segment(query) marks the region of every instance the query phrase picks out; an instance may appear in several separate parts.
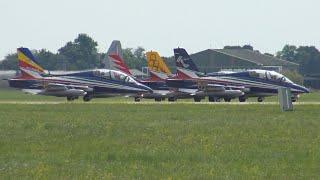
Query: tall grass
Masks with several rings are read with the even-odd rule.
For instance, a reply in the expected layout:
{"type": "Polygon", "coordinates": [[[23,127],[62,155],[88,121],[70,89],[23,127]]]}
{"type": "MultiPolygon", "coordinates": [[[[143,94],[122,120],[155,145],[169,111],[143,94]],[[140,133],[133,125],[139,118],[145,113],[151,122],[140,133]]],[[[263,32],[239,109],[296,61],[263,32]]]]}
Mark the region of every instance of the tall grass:
{"type": "Polygon", "coordinates": [[[232,179],[257,178],[276,179],[316,178],[320,176],[320,138],[319,105],[303,105],[295,106],[293,112],[282,113],[277,105],[217,105],[167,104],[84,104],[37,105],[20,105],[12,104],[0,105],[0,179],[16,178],[43,179],[82,179],[86,178],[99,179],[121,178],[130,179],[187,179],[210,179],[215,178],[232,179]]]}

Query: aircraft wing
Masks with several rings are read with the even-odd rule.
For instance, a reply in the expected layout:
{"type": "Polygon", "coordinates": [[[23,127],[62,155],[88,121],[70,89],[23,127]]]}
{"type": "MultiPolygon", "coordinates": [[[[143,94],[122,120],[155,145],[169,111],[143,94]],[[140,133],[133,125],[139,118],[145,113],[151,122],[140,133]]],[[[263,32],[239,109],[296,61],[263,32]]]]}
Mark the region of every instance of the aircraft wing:
{"type": "Polygon", "coordinates": [[[171,92],[167,90],[154,90],[153,93],[155,94],[159,94],[163,96],[167,95],[167,94],[171,92]]]}
{"type": "Polygon", "coordinates": [[[45,90],[50,91],[60,91],[67,90],[68,88],[67,86],[63,84],[49,83],[48,84],[44,84],[44,86],[43,86],[45,90]]]}
{"type": "Polygon", "coordinates": [[[165,95],[184,95],[182,94],[187,95],[191,95],[191,96],[195,95],[198,90],[199,89],[195,89],[179,88],[170,88],[170,91],[165,95]]]}
{"type": "Polygon", "coordinates": [[[34,87],[41,87],[47,91],[62,91],[70,89],[85,90],[83,91],[89,92],[93,91],[93,88],[88,87],[90,86],[73,85],[68,85],[56,83],[49,83],[44,82],[36,84],[35,83],[34,87]]]}
{"type": "Polygon", "coordinates": [[[50,96],[65,97],[77,97],[86,95],[88,91],[87,92],[85,88],[90,89],[88,90],[93,89],[83,86],[71,86],[63,84],[53,83],[48,83],[46,84],[38,84],[36,85],[42,88],[40,89],[24,89],[21,91],[33,94],[37,94],[50,96]]]}
{"type": "Polygon", "coordinates": [[[236,89],[245,89],[247,87],[241,86],[231,86],[230,85],[226,86],[227,88],[236,89]]]}
{"type": "Polygon", "coordinates": [[[214,91],[225,91],[226,90],[225,86],[214,84],[207,84],[204,88],[204,90],[209,91],[209,90],[214,91]]]}
{"type": "Polygon", "coordinates": [[[206,81],[200,81],[198,82],[197,83],[198,87],[200,90],[209,91],[224,91],[226,90],[225,86],[217,84],[209,83],[206,81]]]}
{"type": "MultiPolygon", "coordinates": [[[[235,98],[240,96],[244,94],[243,92],[239,90],[233,89],[230,87],[223,85],[211,83],[207,81],[198,81],[197,83],[198,89],[188,89],[187,92],[188,92],[193,96],[212,96],[224,98],[235,98]]],[[[184,91],[180,89],[179,89],[179,91],[184,91]]],[[[236,88],[239,89],[240,87],[240,86],[236,88]]]]}

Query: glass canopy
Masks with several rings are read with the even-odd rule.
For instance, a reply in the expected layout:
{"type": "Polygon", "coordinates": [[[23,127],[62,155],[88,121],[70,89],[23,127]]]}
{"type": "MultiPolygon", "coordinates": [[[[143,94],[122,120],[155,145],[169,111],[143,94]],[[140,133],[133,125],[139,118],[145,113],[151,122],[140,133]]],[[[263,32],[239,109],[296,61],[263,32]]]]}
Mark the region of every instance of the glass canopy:
{"type": "Polygon", "coordinates": [[[252,78],[253,77],[261,79],[264,79],[272,81],[284,83],[288,83],[293,84],[293,82],[289,79],[283,75],[274,71],[260,70],[249,70],[249,74],[252,78]]]}
{"type": "Polygon", "coordinates": [[[113,70],[104,69],[100,69],[98,70],[94,70],[93,72],[94,76],[103,78],[108,79],[109,79],[122,82],[127,82],[134,83],[136,82],[133,78],[122,72],[113,70]]]}

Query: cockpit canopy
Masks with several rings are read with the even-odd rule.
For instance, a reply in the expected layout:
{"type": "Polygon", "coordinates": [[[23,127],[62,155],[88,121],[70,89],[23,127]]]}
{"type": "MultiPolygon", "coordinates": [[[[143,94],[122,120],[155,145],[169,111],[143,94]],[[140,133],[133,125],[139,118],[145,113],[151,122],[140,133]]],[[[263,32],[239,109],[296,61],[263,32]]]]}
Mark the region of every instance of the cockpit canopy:
{"type": "Polygon", "coordinates": [[[248,71],[250,76],[253,77],[261,79],[263,79],[278,82],[284,83],[288,83],[293,84],[293,82],[289,79],[283,75],[274,71],[260,70],[250,70],[248,71]]]}
{"type": "Polygon", "coordinates": [[[94,70],[93,73],[94,76],[102,78],[109,79],[117,81],[124,82],[135,83],[136,81],[131,77],[126,74],[119,71],[103,69],[97,69],[99,70],[94,70]]]}

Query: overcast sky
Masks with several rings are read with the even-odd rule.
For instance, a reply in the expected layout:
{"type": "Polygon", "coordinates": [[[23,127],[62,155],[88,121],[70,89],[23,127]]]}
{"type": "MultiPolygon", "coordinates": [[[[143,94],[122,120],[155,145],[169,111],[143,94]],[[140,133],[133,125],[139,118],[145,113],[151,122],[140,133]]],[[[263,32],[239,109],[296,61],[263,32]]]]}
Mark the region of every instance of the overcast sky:
{"type": "Polygon", "coordinates": [[[134,47],[141,46],[148,50],[158,51],[162,56],[172,56],[174,47],[185,47],[191,54],[209,48],[222,48],[226,45],[238,45],[251,44],[254,48],[264,52],[274,53],[282,48],[285,44],[304,45],[313,45],[320,49],[320,1],[315,0],[183,0],[73,0],[0,0],[0,7],[0,59],[3,59],[6,54],[15,52],[17,47],[27,47],[31,49],[47,49],[55,53],[58,49],[76,38],[79,33],[86,33],[99,43],[99,52],[106,52],[113,39],[121,40],[123,47],[134,47]]]}

